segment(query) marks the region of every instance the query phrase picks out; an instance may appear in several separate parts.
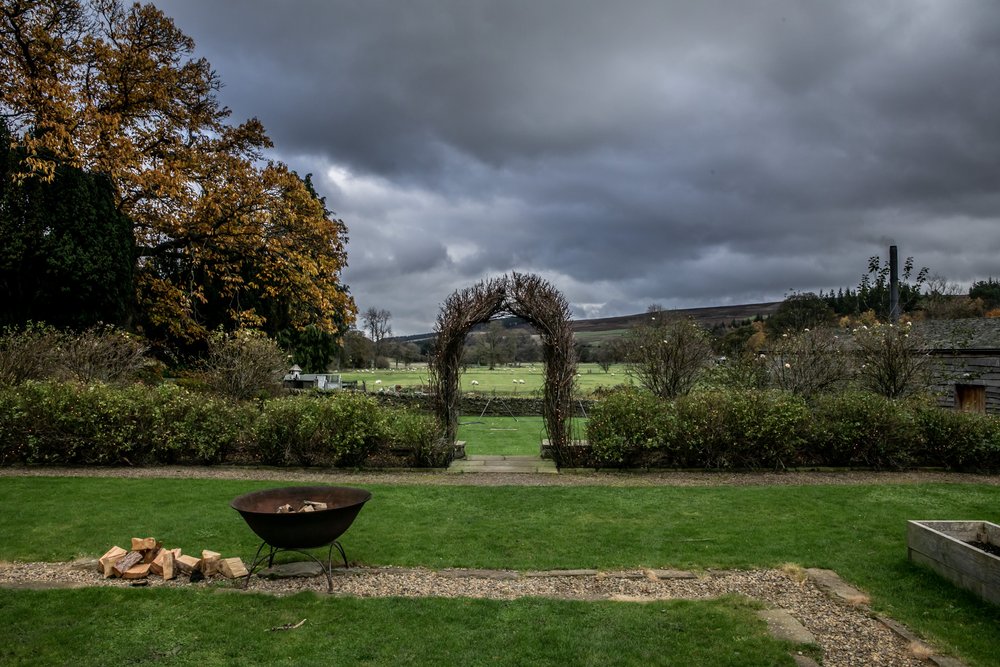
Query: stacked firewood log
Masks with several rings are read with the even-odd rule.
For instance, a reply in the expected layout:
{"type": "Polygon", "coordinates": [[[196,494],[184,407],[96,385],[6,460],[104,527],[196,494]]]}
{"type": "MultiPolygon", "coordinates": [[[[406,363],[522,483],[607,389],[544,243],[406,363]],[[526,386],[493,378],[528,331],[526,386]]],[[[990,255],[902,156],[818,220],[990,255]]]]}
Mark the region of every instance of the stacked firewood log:
{"type": "Polygon", "coordinates": [[[237,557],[223,559],[220,553],[204,549],[199,557],[183,554],[180,548],[170,549],[163,548],[162,543],[151,537],[143,538],[132,537],[130,550],[114,545],[98,560],[98,568],[105,578],[117,577],[135,580],[144,579],[152,575],[160,576],[165,580],[170,580],[181,574],[191,575],[197,573],[204,577],[220,575],[229,578],[237,578],[248,574],[242,560],[237,557]]]}

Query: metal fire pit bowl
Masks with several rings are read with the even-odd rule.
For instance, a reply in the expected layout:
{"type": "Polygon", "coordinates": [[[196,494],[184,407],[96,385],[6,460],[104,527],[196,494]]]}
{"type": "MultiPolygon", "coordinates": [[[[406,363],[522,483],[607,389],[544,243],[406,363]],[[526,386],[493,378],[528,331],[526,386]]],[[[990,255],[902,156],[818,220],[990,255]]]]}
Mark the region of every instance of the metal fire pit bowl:
{"type": "Polygon", "coordinates": [[[328,590],[332,592],[332,552],[336,547],[347,567],[346,555],[338,539],[351,525],[363,506],[371,497],[371,493],[363,489],[331,486],[304,486],[271,489],[248,493],[235,498],[230,504],[241,515],[253,532],[263,540],[246,577],[244,589],[255,570],[266,560],[269,567],[273,565],[274,555],[280,551],[293,551],[311,558],[322,566],[328,581],[328,590]],[[326,503],[327,509],[308,512],[277,513],[278,508],[287,504],[297,511],[303,506],[305,500],[326,503]],[[326,564],[303,550],[329,546],[326,564]],[[263,557],[261,554],[266,545],[270,551],[263,557]]]}

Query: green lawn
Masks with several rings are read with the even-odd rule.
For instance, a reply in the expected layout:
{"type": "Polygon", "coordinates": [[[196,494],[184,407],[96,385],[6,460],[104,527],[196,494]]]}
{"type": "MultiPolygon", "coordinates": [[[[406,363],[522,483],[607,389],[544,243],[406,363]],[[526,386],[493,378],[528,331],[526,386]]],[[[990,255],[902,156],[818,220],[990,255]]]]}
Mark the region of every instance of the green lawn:
{"type": "MultiPolygon", "coordinates": [[[[539,455],[541,442],[547,437],[543,417],[497,417],[469,415],[460,418],[457,439],[466,442],[466,455],[503,455],[510,456],[539,455]]],[[[572,420],[571,427],[574,439],[583,439],[587,419],[577,418],[572,420]]]]}
{"type": "MultiPolygon", "coordinates": [[[[369,565],[530,569],[571,568],[740,568],[775,567],[787,562],[832,569],[872,595],[873,607],[906,623],[944,649],[958,653],[971,665],[998,665],[996,647],[1000,645],[1000,607],[982,602],[906,561],[905,528],[906,519],[979,519],[1000,522],[1000,487],[966,484],[744,487],[496,487],[368,485],[374,496],[343,540],[349,559],[369,565]]],[[[66,560],[80,556],[96,557],[112,544],[125,542],[133,535],[150,535],[191,552],[206,548],[251,559],[257,540],[227,502],[237,494],[281,483],[200,480],[64,478],[7,478],[0,480],[0,506],[18,509],[0,513],[0,560],[66,560]]],[[[30,621],[41,622],[45,614],[32,612],[23,592],[6,592],[0,605],[6,619],[26,605],[30,621]]],[[[81,592],[52,592],[53,607],[81,592]]]]}
{"type": "MultiPolygon", "coordinates": [[[[539,395],[543,388],[544,368],[542,362],[514,367],[499,367],[492,371],[485,367],[471,367],[461,374],[461,391],[489,394],[496,393],[514,395],[539,395]]],[[[363,382],[368,391],[388,390],[398,385],[405,388],[427,385],[429,381],[427,368],[414,366],[410,369],[394,369],[371,371],[346,371],[341,373],[342,379],[363,382]]],[[[579,364],[576,390],[579,395],[589,394],[599,387],[610,387],[629,382],[624,366],[612,366],[606,374],[596,363],[579,364]]]]}
{"type": "Polygon", "coordinates": [[[543,666],[633,664],[731,666],[794,665],[785,645],[768,637],[763,622],[753,617],[749,605],[735,599],[706,602],[669,601],[647,605],[526,599],[509,602],[463,599],[352,599],[300,594],[290,598],[163,589],[158,590],[94,589],[54,592],[0,591],[0,608],[4,613],[0,662],[5,665],[114,665],[137,664],[218,666],[223,665],[539,665],[543,666]],[[275,627],[307,621],[294,630],[270,631],[275,627]]]}

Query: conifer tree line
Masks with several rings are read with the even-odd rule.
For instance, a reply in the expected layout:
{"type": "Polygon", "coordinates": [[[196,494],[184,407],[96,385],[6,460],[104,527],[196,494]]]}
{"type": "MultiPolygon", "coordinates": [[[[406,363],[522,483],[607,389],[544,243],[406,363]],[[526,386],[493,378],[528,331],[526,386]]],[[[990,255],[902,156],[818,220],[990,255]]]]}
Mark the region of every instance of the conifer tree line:
{"type": "Polygon", "coordinates": [[[127,327],[170,349],[198,349],[215,329],[257,328],[294,346],[299,338],[337,340],[355,320],[356,306],[340,275],[346,264],[347,226],[329,210],[308,176],[301,177],[284,164],[264,157],[272,143],[257,118],[235,123],[217,98],[220,82],[207,60],[196,56],[194,42],[154,5],[128,5],[118,0],[0,0],[0,293],[2,326],[41,320],[62,327],[82,328],[101,322],[127,327]]]}

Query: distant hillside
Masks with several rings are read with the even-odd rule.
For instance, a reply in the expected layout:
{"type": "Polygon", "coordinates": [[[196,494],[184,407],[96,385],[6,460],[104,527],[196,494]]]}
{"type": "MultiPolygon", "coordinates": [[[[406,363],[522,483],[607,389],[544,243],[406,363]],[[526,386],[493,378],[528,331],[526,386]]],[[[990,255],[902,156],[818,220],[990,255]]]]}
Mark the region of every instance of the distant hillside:
{"type": "MultiPolygon", "coordinates": [[[[734,320],[738,321],[754,318],[758,315],[765,318],[773,314],[777,309],[781,302],[767,302],[763,303],[671,310],[667,312],[671,315],[693,318],[704,326],[709,327],[719,324],[729,324],[734,320]]],[[[647,313],[624,316],[572,321],[574,332],[596,332],[625,329],[646,321],[652,316],[647,313]]]]}
{"type": "MultiPolygon", "coordinates": [[[[672,315],[693,318],[705,327],[711,327],[718,324],[729,324],[733,321],[739,321],[755,318],[759,315],[765,318],[773,314],[777,309],[781,302],[760,303],[672,310],[668,312],[672,315]]],[[[571,322],[574,332],[588,339],[594,334],[624,330],[646,321],[650,316],[647,312],[631,315],[603,318],[575,320],[571,322]]],[[[418,342],[434,338],[434,332],[414,335],[397,337],[392,340],[406,342],[418,342]]],[[[511,318],[505,318],[507,328],[531,328],[528,323],[515,321],[511,318]]]]}

